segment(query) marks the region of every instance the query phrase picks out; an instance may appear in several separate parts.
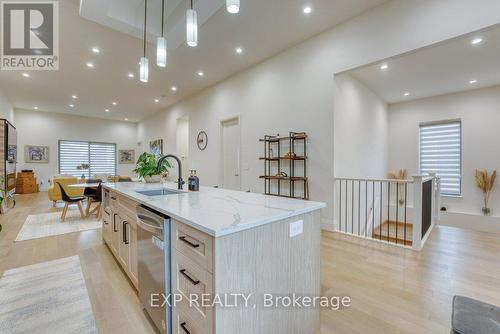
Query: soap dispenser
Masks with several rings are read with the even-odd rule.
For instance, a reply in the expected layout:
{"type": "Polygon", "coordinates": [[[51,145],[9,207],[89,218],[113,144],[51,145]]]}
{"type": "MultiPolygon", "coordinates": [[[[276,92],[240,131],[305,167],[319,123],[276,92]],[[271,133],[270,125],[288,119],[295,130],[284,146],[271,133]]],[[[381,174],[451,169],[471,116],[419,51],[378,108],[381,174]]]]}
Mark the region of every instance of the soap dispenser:
{"type": "Polygon", "coordinates": [[[199,179],[196,174],[196,170],[191,170],[189,179],[188,180],[188,189],[191,191],[199,191],[199,179]]]}

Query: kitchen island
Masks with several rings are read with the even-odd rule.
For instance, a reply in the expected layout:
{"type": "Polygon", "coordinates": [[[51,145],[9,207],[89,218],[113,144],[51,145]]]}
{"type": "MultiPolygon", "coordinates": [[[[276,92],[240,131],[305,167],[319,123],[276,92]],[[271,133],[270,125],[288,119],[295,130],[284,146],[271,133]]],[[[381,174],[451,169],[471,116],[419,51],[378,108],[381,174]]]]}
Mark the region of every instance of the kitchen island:
{"type": "Polygon", "coordinates": [[[176,192],[176,184],[150,184],[132,183],[105,184],[103,188],[103,238],[136,288],[141,278],[138,274],[136,206],[140,204],[170,218],[170,251],[171,260],[167,280],[173,294],[184,297],[172,306],[172,334],[274,333],[314,334],[319,331],[319,307],[315,305],[288,305],[288,297],[301,296],[310,298],[320,295],[320,210],[325,207],[324,203],[284,198],[215,188],[201,187],[199,192],[176,192]],[[164,194],[159,192],[160,188],[164,189],[164,194]]]}

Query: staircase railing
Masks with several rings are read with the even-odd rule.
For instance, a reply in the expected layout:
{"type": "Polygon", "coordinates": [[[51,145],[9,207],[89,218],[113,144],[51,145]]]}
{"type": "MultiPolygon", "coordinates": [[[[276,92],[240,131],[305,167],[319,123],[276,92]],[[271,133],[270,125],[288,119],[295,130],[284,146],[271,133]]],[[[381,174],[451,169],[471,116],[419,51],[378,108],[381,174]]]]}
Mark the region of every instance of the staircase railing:
{"type": "Polygon", "coordinates": [[[358,178],[335,178],[335,184],[337,199],[335,203],[335,228],[337,232],[405,247],[410,247],[417,250],[421,249],[432,229],[436,220],[439,220],[439,190],[440,184],[439,179],[433,175],[429,176],[415,176],[410,180],[358,178]]]}

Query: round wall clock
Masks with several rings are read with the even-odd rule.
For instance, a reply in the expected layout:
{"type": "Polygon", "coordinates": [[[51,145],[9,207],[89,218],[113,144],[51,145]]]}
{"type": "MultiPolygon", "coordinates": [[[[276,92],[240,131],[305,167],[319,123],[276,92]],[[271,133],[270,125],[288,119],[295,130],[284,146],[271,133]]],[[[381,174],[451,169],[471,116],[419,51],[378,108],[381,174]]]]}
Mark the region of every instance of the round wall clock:
{"type": "Polygon", "coordinates": [[[197,140],[197,145],[200,150],[205,150],[206,146],[207,148],[208,139],[207,135],[205,131],[201,131],[198,133],[197,140]]]}

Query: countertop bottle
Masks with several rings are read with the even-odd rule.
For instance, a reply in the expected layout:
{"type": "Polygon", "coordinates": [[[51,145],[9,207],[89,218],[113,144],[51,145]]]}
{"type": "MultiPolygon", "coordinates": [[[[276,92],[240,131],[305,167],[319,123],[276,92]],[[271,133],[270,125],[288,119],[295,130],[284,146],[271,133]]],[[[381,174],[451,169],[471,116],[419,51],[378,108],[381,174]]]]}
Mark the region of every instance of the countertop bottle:
{"type": "Polygon", "coordinates": [[[196,170],[191,170],[190,176],[188,180],[188,189],[191,191],[199,191],[199,179],[196,174],[196,170]]]}

